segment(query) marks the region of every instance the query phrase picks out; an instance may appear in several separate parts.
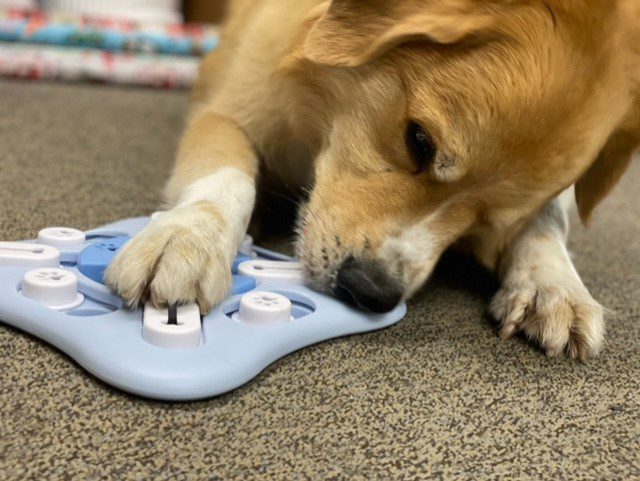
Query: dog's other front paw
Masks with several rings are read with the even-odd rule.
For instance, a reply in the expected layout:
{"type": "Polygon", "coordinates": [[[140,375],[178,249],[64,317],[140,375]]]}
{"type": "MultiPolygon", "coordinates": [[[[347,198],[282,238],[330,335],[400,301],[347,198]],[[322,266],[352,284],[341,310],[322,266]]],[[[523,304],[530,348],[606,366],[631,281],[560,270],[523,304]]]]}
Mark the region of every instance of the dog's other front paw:
{"type": "Polygon", "coordinates": [[[602,347],[604,335],[604,324],[603,309],[592,297],[579,280],[568,278],[552,284],[537,279],[531,274],[509,275],[491,303],[490,312],[500,323],[500,334],[502,338],[507,338],[520,331],[539,344],[549,356],[565,355],[571,358],[583,360],[598,353],[602,347]]]}
{"type": "Polygon", "coordinates": [[[105,273],[106,284],[116,291],[131,306],[136,306],[143,302],[149,302],[156,307],[197,302],[203,314],[208,312],[228,295],[231,287],[230,252],[236,252],[231,246],[231,239],[224,238],[224,226],[215,218],[211,218],[210,212],[189,207],[169,211],[149,225],[122,248],[105,273]]]}

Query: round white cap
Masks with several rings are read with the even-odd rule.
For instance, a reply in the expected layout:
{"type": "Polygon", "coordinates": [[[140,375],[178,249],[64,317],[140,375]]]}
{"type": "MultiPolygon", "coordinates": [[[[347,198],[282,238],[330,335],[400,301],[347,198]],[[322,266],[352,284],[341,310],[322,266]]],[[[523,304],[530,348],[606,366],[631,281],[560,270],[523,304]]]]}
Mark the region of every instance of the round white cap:
{"type": "Polygon", "coordinates": [[[244,295],[241,299],[238,312],[234,314],[233,318],[241,322],[260,325],[275,325],[287,322],[291,320],[292,305],[290,300],[286,297],[276,293],[264,291],[254,291],[244,295]]]}
{"type": "Polygon", "coordinates": [[[85,246],[85,233],[77,229],[64,227],[50,227],[39,230],[37,241],[40,244],[56,247],[61,250],[67,250],[85,246]]]}
{"type": "Polygon", "coordinates": [[[253,242],[253,238],[249,235],[245,235],[244,239],[243,239],[238,248],[238,252],[245,255],[250,256],[252,255],[253,242]]]}
{"type": "Polygon", "coordinates": [[[76,275],[72,272],[57,268],[41,268],[29,271],[24,275],[22,285],[22,294],[26,297],[53,309],[60,310],[67,310],[76,307],[82,303],[84,299],[83,295],[78,292],[78,283],[76,275]]]}

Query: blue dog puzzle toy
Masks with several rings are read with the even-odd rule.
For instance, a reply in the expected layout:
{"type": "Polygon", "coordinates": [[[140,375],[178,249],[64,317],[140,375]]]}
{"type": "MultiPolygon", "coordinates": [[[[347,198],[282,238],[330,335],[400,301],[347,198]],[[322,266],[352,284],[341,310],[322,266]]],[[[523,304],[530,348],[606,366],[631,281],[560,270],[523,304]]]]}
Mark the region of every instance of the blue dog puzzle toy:
{"type": "Polygon", "coordinates": [[[0,242],[0,321],[36,336],[65,352],[87,370],[105,382],[123,390],[145,397],[167,400],[194,400],[218,395],[232,390],[248,382],[274,361],[300,348],[332,338],[384,328],[396,323],[407,313],[404,303],[387,314],[367,314],[304,286],[301,265],[292,258],[254,246],[249,236],[243,241],[232,268],[233,284],[231,295],[209,314],[202,317],[196,304],[159,309],[148,306],[135,310],[125,308],[122,300],[103,284],[104,272],[120,248],[149,222],[153,222],[155,216],[127,219],[85,232],[74,229],[53,227],[41,230],[36,241],[0,242]]]}

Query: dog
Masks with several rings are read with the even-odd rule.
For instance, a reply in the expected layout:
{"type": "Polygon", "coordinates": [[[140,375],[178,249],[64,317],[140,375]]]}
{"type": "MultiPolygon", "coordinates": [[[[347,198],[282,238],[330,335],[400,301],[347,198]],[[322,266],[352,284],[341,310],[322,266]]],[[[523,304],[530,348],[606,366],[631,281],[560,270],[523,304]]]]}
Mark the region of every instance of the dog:
{"type": "Polygon", "coordinates": [[[147,226],[120,251],[106,273],[106,282],[132,306],[146,301],[158,306],[196,302],[205,313],[227,296],[231,285],[230,266],[249,224],[259,188],[270,183],[306,191],[298,216],[296,249],[310,285],[373,312],[388,311],[423,285],[443,251],[453,245],[464,248],[499,276],[501,285],[489,308],[505,338],[522,331],[549,355],[585,359],[600,352],[604,335],[603,308],[592,298],[573,266],[567,250],[567,192],[574,191],[581,220],[588,223],[594,209],[624,173],[640,141],[640,0],[629,0],[233,0],[218,49],[204,59],[173,172],[166,187],[167,213],[147,226]]]}

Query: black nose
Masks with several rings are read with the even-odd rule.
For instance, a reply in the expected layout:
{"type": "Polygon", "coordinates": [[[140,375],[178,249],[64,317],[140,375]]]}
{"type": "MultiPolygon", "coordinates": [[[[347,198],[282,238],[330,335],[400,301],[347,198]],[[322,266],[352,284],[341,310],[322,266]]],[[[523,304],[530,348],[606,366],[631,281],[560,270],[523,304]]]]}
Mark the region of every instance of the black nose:
{"type": "Polygon", "coordinates": [[[380,264],[369,260],[360,260],[350,257],[341,266],[338,273],[335,294],[339,299],[346,301],[362,309],[378,313],[383,313],[391,310],[401,301],[403,290],[401,283],[391,277],[380,264]]]}

